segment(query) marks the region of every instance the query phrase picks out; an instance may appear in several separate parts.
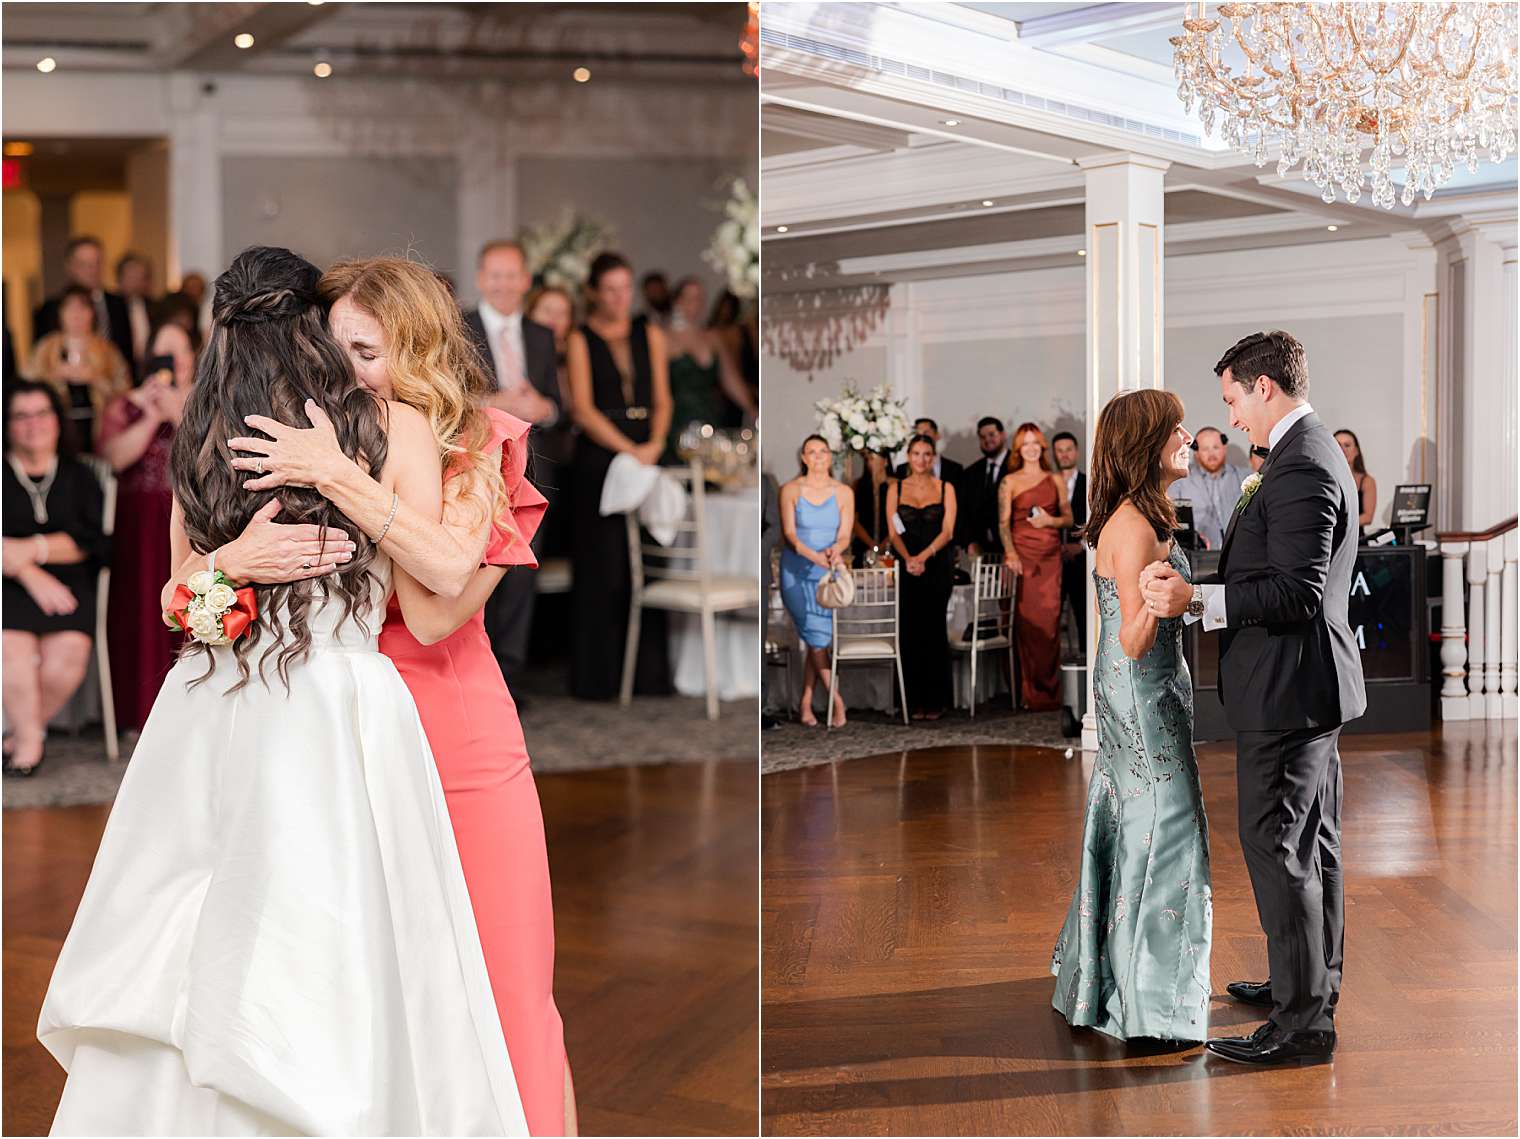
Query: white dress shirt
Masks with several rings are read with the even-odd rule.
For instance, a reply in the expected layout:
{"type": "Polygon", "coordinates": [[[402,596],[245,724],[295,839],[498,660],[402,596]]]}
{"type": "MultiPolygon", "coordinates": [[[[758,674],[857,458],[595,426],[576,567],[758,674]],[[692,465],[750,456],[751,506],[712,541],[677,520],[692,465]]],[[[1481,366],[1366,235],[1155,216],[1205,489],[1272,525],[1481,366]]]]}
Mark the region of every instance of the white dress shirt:
{"type": "MultiPolygon", "coordinates": [[[[1183,618],[1189,624],[1201,619],[1206,633],[1227,627],[1227,610],[1224,584],[1205,584],[1200,587],[1204,604],[1204,612],[1201,618],[1188,613],[1183,618]]],[[[1275,448],[1293,424],[1313,412],[1312,406],[1305,402],[1286,415],[1274,426],[1269,435],[1268,448],[1275,448]]]]}
{"type": "Polygon", "coordinates": [[[508,364],[503,343],[503,334],[512,343],[522,370],[521,381],[527,382],[525,347],[523,336],[521,310],[510,314],[502,314],[483,299],[479,302],[478,309],[492,356],[493,368],[498,390],[503,390],[507,386],[508,364]]]}

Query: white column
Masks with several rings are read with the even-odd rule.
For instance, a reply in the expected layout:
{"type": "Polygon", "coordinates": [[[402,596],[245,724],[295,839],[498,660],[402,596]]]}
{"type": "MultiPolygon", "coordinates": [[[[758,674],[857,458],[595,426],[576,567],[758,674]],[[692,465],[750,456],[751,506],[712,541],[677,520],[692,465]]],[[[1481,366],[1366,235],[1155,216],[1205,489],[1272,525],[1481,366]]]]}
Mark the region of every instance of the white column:
{"type": "Polygon", "coordinates": [[[1486,646],[1485,641],[1486,630],[1484,589],[1486,577],[1486,547],[1484,543],[1475,542],[1470,545],[1467,561],[1468,611],[1468,650],[1467,685],[1469,696],[1469,719],[1481,719],[1485,717],[1483,690],[1485,675],[1486,646]]]}
{"type": "MultiPolygon", "coordinates": [[[[1087,320],[1085,454],[1091,457],[1097,414],[1118,390],[1163,386],[1164,175],[1170,163],[1143,156],[1112,153],[1078,161],[1086,177],[1085,222],[1087,320]]],[[[1092,699],[1092,667],[1087,670],[1088,711],[1083,720],[1082,749],[1097,750],[1097,728],[1092,699]]],[[[1086,580],[1088,613],[1094,612],[1095,595],[1092,577],[1093,557],[1088,550],[1086,580]]],[[[1086,661],[1094,662],[1099,622],[1089,619],[1086,661]]]]}
{"type": "Polygon", "coordinates": [[[1463,602],[1463,580],[1464,560],[1468,547],[1466,543],[1442,543],[1442,591],[1441,662],[1442,666],[1441,715],[1443,720],[1465,720],[1469,718],[1469,703],[1465,679],[1465,664],[1467,657],[1465,618],[1463,602]]]}
{"type": "Polygon", "coordinates": [[[176,288],[183,274],[193,270],[202,272],[210,282],[226,268],[222,239],[223,200],[220,113],[212,97],[203,94],[201,77],[189,74],[174,74],[170,83],[169,229],[170,245],[165,283],[176,288]]]}
{"type": "Polygon", "coordinates": [[[1514,479],[1492,477],[1492,471],[1514,471],[1520,464],[1520,442],[1516,426],[1520,411],[1516,366],[1517,303],[1515,291],[1516,225],[1513,209],[1485,214],[1465,215],[1453,221],[1451,236],[1440,242],[1444,279],[1442,324],[1445,337],[1442,384],[1443,422],[1439,480],[1447,485],[1442,501],[1455,500],[1456,512],[1440,524],[1452,529],[1482,531],[1517,513],[1514,479]]]}
{"type": "Polygon", "coordinates": [[[865,391],[884,381],[889,384],[895,398],[905,400],[909,417],[932,414],[924,384],[923,351],[919,316],[915,309],[916,290],[912,281],[891,285],[890,302],[883,327],[887,342],[887,376],[864,378],[861,384],[865,391]]]}
{"type": "Polygon", "coordinates": [[[1487,576],[1485,588],[1485,637],[1484,718],[1499,719],[1503,717],[1503,703],[1501,691],[1501,649],[1503,639],[1501,619],[1501,583],[1504,537],[1489,540],[1485,545],[1487,576]]]}
{"type": "Polygon", "coordinates": [[[1520,715],[1520,697],[1517,693],[1517,684],[1520,680],[1520,613],[1517,608],[1517,563],[1520,559],[1520,531],[1512,531],[1503,537],[1503,567],[1501,581],[1501,624],[1500,645],[1501,673],[1501,717],[1516,718],[1520,715]]]}

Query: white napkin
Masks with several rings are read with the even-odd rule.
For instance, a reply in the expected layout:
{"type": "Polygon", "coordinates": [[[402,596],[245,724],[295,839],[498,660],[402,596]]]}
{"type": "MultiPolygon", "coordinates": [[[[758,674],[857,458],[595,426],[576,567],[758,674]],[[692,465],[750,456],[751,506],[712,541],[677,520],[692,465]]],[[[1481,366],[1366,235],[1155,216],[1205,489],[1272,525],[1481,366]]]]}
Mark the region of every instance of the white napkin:
{"type": "Polygon", "coordinates": [[[660,466],[643,465],[629,453],[619,453],[613,458],[604,481],[599,512],[604,516],[627,513],[637,510],[640,522],[661,545],[670,545],[678,532],[678,524],[685,515],[689,497],[683,486],[660,466]]]}

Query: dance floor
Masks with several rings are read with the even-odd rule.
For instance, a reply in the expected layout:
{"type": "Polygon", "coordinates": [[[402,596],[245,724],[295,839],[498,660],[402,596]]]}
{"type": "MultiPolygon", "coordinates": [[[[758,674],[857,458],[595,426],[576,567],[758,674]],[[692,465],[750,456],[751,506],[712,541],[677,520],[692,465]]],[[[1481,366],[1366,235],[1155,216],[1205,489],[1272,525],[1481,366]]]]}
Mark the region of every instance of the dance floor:
{"type": "MultiPolygon", "coordinates": [[[[557,990],[585,1135],[753,1135],[757,1089],[755,770],[753,762],[713,762],[699,765],[642,766],[540,776],[556,903],[557,990]]],[[[4,1125],[4,1135],[46,1135],[62,1086],[64,1073],[34,1039],[36,1018],[51,970],[87,877],[107,811],[104,807],[16,809],[4,812],[4,1125]]]]}
{"type": "MultiPolygon", "coordinates": [[[[1516,734],[1508,724],[1450,724],[1430,733],[1348,737],[1343,742],[1347,938],[1338,1050],[1333,1065],[1257,1070],[1205,1058],[1203,1051],[1134,1050],[1090,1030],[1074,1032],[1051,1006],[1050,952],[1070,899],[1089,765],[1048,750],[1002,747],[929,749],[769,775],[762,780],[762,1109],[765,1134],[1516,1134],[1516,734]]],[[[1199,751],[1214,854],[1213,987],[1266,976],[1265,950],[1237,837],[1233,746],[1214,744],[1199,751]]],[[[1211,1035],[1240,1035],[1260,1022],[1255,1010],[1215,997],[1211,1035]]]]}

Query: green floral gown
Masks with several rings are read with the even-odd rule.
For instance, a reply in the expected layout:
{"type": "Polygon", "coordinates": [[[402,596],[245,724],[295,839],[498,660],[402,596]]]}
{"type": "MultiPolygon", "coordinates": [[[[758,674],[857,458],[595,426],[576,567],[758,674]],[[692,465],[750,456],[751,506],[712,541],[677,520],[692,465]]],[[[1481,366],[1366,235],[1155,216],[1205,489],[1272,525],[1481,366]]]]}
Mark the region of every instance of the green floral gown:
{"type": "MultiPolygon", "coordinates": [[[[1129,660],[1119,643],[1120,605],[1115,582],[1095,574],[1101,624],[1093,686],[1099,748],[1089,786],[1078,882],[1051,961],[1056,981],[1053,1003],[1073,1027],[1091,1027],[1115,1037],[1199,1041],[1207,1039],[1212,908],[1207,827],[1192,739],[1193,708],[1190,674],[1182,652],[1182,619],[1161,619],[1154,646],[1138,661],[1129,660]]],[[[1187,558],[1174,546],[1168,561],[1190,580],[1187,558]]]]}

